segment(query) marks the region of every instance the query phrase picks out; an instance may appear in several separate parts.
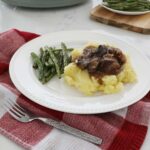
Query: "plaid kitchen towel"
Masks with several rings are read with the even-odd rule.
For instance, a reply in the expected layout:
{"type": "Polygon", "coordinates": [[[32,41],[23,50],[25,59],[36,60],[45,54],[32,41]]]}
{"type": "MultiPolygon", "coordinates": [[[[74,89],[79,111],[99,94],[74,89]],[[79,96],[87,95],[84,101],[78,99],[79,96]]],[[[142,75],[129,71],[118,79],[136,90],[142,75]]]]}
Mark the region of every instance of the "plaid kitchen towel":
{"type": "Polygon", "coordinates": [[[26,149],[39,150],[97,150],[101,149],[106,150],[139,150],[143,143],[147,132],[149,119],[150,115],[150,92],[145,97],[135,104],[123,109],[114,112],[92,115],[78,115],[60,112],[53,110],[45,108],[33,102],[28,99],[18,91],[12,83],[10,79],[8,70],[9,66],[9,62],[12,56],[18,48],[30,40],[39,36],[39,35],[32,33],[24,32],[13,29],[6,32],[0,34],[0,104],[8,98],[18,101],[20,104],[34,113],[43,116],[48,117],[62,121],[71,126],[87,132],[103,139],[103,143],[100,145],[95,145],[86,141],[60,131],[53,128],[39,121],[35,121],[28,123],[21,123],[15,120],[6,112],[0,107],[0,133],[7,137],[21,146],[26,149]]]}

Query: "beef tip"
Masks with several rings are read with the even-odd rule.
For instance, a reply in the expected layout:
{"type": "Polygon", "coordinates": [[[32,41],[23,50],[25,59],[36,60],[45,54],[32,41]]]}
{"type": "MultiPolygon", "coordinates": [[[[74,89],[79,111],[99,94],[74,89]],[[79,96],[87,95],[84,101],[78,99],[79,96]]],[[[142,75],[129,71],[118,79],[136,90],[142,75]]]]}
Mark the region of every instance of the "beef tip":
{"type": "Polygon", "coordinates": [[[75,62],[79,68],[80,67],[82,69],[86,69],[88,65],[90,60],[88,59],[90,58],[86,58],[82,56],[79,57],[79,58],[75,60],[75,62]]]}
{"type": "Polygon", "coordinates": [[[122,65],[126,62],[126,58],[123,53],[122,53],[120,49],[116,48],[106,45],[99,45],[98,48],[94,47],[95,46],[90,46],[86,47],[83,51],[83,54],[75,60],[76,65],[82,69],[87,69],[88,72],[92,75],[97,76],[118,74],[122,69],[122,65]]]}
{"type": "Polygon", "coordinates": [[[88,69],[89,73],[94,73],[98,66],[100,61],[98,57],[93,57],[90,61],[88,65],[88,69]]]}
{"type": "Polygon", "coordinates": [[[103,55],[102,59],[103,57],[104,59],[107,58],[113,58],[114,56],[114,54],[106,53],[108,54],[103,55]]]}
{"type": "Polygon", "coordinates": [[[107,54],[108,50],[107,46],[105,45],[99,45],[99,46],[96,51],[96,53],[99,54],[97,55],[101,57],[106,54],[107,54]]]}
{"type": "Polygon", "coordinates": [[[93,55],[97,48],[93,46],[90,46],[86,47],[83,51],[84,58],[85,57],[91,57],[93,55]]]}
{"type": "Polygon", "coordinates": [[[108,53],[111,54],[115,55],[113,57],[117,59],[120,64],[122,65],[126,62],[126,58],[119,48],[109,47],[108,49],[108,53]]]}
{"type": "Polygon", "coordinates": [[[120,64],[122,65],[126,62],[126,58],[122,52],[121,51],[117,51],[115,55],[115,56],[120,64]]]}
{"type": "Polygon", "coordinates": [[[99,70],[105,74],[111,75],[112,74],[118,74],[120,71],[120,67],[121,67],[117,60],[113,58],[105,58],[107,57],[103,58],[100,62],[99,66],[99,70]]]}

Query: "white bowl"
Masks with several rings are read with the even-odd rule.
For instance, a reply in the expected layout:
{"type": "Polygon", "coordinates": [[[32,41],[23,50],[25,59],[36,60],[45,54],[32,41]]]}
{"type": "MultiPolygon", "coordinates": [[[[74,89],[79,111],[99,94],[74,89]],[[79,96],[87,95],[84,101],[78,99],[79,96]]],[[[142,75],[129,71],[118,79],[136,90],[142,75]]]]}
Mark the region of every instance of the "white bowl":
{"type": "Polygon", "coordinates": [[[16,6],[25,7],[40,8],[47,8],[58,7],[62,7],[74,5],[85,2],[87,0],[1,0],[7,3],[8,4],[16,6]]]}

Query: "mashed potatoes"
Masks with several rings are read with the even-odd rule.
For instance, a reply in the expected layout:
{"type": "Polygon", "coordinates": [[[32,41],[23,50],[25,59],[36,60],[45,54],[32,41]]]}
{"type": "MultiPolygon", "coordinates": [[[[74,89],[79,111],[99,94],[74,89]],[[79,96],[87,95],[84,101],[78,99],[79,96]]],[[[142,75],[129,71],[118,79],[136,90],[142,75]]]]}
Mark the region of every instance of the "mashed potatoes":
{"type": "MultiPolygon", "coordinates": [[[[95,93],[96,92],[101,91],[102,93],[109,94],[118,92],[122,90],[124,86],[124,83],[132,83],[136,81],[136,75],[132,67],[128,57],[127,56],[127,60],[122,71],[119,74],[115,75],[106,75],[101,78],[102,79],[97,79],[89,74],[87,71],[88,70],[81,70],[74,62],[65,67],[64,76],[65,81],[71,86],[73,86],[86,95],[91,95],[95,93]]],[[[81,55],[82,51],[80,50],[75,49],[72,53],[72,59],[74,59],[80,55],[81,55]]]]}

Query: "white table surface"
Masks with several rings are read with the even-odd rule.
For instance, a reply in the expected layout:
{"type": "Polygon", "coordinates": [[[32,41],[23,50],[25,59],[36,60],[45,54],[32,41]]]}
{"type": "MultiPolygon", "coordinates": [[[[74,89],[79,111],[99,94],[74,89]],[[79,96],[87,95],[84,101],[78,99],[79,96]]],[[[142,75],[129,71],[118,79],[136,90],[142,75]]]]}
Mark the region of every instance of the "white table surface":
{"type": "MultiPolygon", "coordinates": [[[[57,9],[29,9],[21,8],[10,6],[0,1],[0,32],[2,32],[12,28],[16,28],[22,30],[29,31],[37,33],[42,34],[58,31],[67,30],[96,30],[100,32],[104,32],[108,34],[112,34],[121,39],[126,41],[130,43],[132,43],[141,48],[141,52],[142,50],[150,59],[150,35],[144,35],[125,30],[110,26],[99,23],[92,20],[89,17],[90,10],[96,5],[97,5],[100,0],[89,0],[84,4],[72,7],[57,9]]],[[[0,149],[5,150],[23,150],[23,149],[6,138],[4,136],[0,135],[0,149]]],[[[141,150],[150,150],[150,128],[146,137],[146,138],[142,147],[141,150]]]]}

